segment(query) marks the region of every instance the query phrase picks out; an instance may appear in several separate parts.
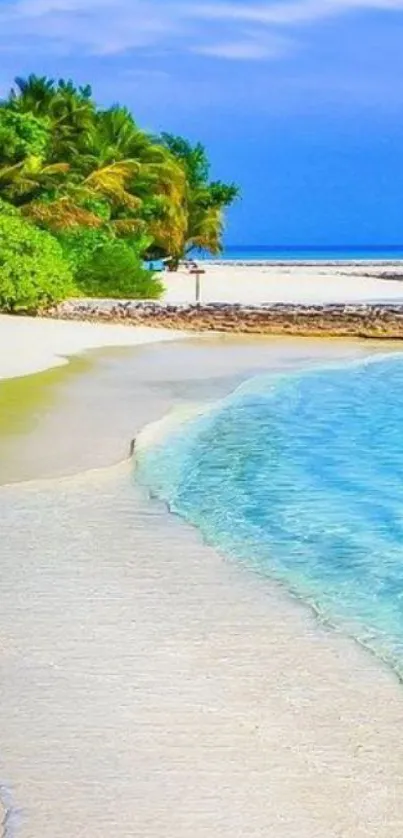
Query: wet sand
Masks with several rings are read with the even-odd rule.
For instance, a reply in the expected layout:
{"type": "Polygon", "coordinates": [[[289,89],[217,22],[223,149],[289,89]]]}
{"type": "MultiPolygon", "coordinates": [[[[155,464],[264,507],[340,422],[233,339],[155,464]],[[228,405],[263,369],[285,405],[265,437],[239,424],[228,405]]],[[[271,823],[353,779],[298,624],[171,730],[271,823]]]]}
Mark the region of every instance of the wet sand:
{"type": "Polygon", "coordinates": [[[293,339],[204,335],[183,341],[124,348],[92,351],[70,359],[68,366],[24,378],[0,382],[0,483],[67,475],[90,469],[113,465],[127,458],[131,439],[147,424],[163,417],[170,409],[193,403],[213,401],[229,393],[242,381],[260,372],[293,369],[337,359],[363,357],[372,352],[391,351],[392,345],[327,340],[293,339]]]}
{"type": "Polygon", "coordinates": [[[36,378],[36,410],[30,401],[24,421],[11,431],[23,395],[19,389],[1,431],[9,452],[1,482],[27,480],[0,487],[3,538],[0,625],[0,672],[2,720],[0,735],[0,787],[9,812],[7,834],[30,838],[97,838],[102,836],[166,838],[255,836],[283,838],[401,837],[403,829],[403,745],[398,734],[403,716],[403,691],[393,674],[350,640],[318,625],[311,613],[272,584],[222,557],[202,543],[197,533],[147,498],[134,483],[130,462],[120,463],[130,439],[145,422],[159,418],[169,407],[218,398],[256,371],[295,368],[320,361],[365,356],[372,347],[337,342],[269,341],[206,338],[182,343],[94,354],[57,372],[58,380],[36,378]]]}
{"type": "Polygon", "coordinates": [[[100,323],[70,323],[58,320],[51,320],[41,317],[13,316],[0,313],[0,380],[23,376],[68,364],[69,357],[94,348],[110,346],[135,346],[149,343],[179,340],[182,336],[171,331],[140,326],[125,328],[120,325],[100,323]]]}

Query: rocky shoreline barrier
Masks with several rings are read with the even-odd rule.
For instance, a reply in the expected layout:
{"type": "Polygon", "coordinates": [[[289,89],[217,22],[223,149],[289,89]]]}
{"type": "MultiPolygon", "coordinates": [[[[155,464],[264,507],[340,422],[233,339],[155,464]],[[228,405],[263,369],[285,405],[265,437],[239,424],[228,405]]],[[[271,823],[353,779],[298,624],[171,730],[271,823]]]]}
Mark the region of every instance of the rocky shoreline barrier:
{"type": "Polygon", "coordinates": [[[219,303],[199,304],[166,304],[157,302],[113,300],[88,300],[78,299],[63,303],[47,312],[45,316],[61,319],[92,322],[105,322],[168,328],[201,332],[205,331],[275,335],[326,336],[403,339],[403,304],[380,303],[307,305],[303,304],[272,304],[252,305],[219,303]]]}

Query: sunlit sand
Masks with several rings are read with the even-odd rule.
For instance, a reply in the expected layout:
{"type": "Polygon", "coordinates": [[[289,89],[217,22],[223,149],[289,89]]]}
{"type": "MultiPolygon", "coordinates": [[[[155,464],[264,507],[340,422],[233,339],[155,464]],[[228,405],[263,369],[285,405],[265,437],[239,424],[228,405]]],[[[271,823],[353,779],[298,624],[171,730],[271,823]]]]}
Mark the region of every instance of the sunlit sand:
{"type": "Polygon", "coordinates": [[[285,370],[328,361],[362,357],[378,348],[367,344],[302,340],[207,339],[134,348],[96,358],[84,369],[58,371],[56,391],[50,378],[38,376],[36,385],[55,394],[35,406],[35,424],[19,431],[10,468],[32,480],[39,475],[50,479],[0,487],[2,526],[2,569],[0,622],[2,715],[0,742],[0,786],[9,830],[24,838],[100,838],[112,834],[118,838],[231,838],[235,835],[284,838],[401,838],[403,823],[403,745],[398,734],[403,713],[403,692],[394,675],[350,640],[318,625],[311,613],[269,582],[216,554],[192,530],[134,487],[130,463],[112,466],[120,447],[144,424],[190,402],[207,402],[229,392],[239,381],[263,370],[285,370]],[[60,478],[73,468],[81,474],[60,478]]]}
{"type": "MultiPolygon", "coordinates": [[[[283,266],[257,265],[241,266],[228,264],[212,265],[199,262],[200,266],[207,271],[201,278],[201,298],[203,302],[254,303],[343,303],[352,302],[403,301],[403,267],[370,265],[356,266],[329,265],[303,266],[283,266]],[[380,278],[382,273],[400,273],[400,280],[380,278]]],[[[165,274],[166,294],[164,299],[169,302],[193,302],[195,297],[195,277],[182,269],[178,274],[165,274]]]]}
{"type": "Polygon", "coordinates": [[[49,320],[44,318],[18,317],[0,315],[0,379],[27,375],[67,363],[67,357],[91,349],[112,346],[132,346],[179,338],[173,331],[143,327],[127,327],[87,323],[73,323],[49,320]]]}

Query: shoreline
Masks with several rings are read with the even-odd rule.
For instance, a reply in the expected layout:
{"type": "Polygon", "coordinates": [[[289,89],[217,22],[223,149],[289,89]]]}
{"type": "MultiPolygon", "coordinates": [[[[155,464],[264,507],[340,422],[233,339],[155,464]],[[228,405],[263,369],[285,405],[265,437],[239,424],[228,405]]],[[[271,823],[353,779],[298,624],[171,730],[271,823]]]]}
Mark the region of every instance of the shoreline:
{"type": "Polygon", "coordinates": [[[7,348],[7,352],[2,352],[0,359],[0,380],[19,378],[67,365],[70,357],[84,354],[87,350],[121,347],[134,347],[159,342],[179,340],[185,337],[182,333],[144,326],[133,326],[129,330],[121,325],[93,323],[71,323],[61,320],[52,320],[42,317],[18,316],[0,314],[0,343],[7,348]]]}
{"type": "MultiPolygon", "coordinates": [[[[130,464],[64,476],[63,456],[46,479],[0,486],[6,539],[0,622],[4,733],[0,736],[1,771],[13,793],[14,810],[20,811],[20,837],[77,838],[92,826],[94,834],[165,836],[230,838],[236,830],[259,837],[302,838],[343,834],[348,838],[400,838],[403,815],[403,748],[395,734],[403,712],[403,694],[393,671],[350,639],[321,625],[304,603],[205,545],[197,532],[132,486],[130,464]]],[[[41,462],[43,445],[48,451],[67,429],[95,451],[123,429],[110,408],[106,424],[96,428],[113,396],[117,413],[127,411],[127,428],[144,427],[173,407],[191,403],[196,392],[204,402],[221,397],[262,367],[281,372],[306,368],[314,362],[368,358],[371,344],[312,342],[205,336],[204,340],[144,346],[108,361],[101,359],[69,384],[91,406],[75,426],[64,400],[52,405],[50,424],[45,411],[40,424],[23,438],[41,462]]]]}
{"type": "MultiPolygon", "coordinates": [[[[67,475],[112,465],[127,458],[130,442],[144,427],[162,418],[173,409],[188,410],[189,406],[214,401],[224,397],[248,378],[262,374],[304,369],[319,361],[326,365],[401,350],[401,344],[351,341],[220,334],[182,334],[180,341],[157,342],[116,349],[110,348],[72,357],[68,365],[34,375],[0,381],[0,483],[67,475]]],[[[66,324],[74,329],[78,324],[66,324]]],[[[43,320],[36,323],[41,329],[43,320]]]]}
{"type": "MultiPolygon", "coordinates": [[[[81,568],[74,553],[67,563],[61,552],[55,565],[42,555],[44,538],[38,540],[32,557],[22,561],[26,571],[34,559],[38,580],[27,578],[29,589],[44,585],[44,601],[33,599],[33,613],[12,627],[13,646],[29,644],[30,695],[36,698],[36,682],[53,697],[36,718],[35,734],[29,716],[20,718],[18,733],[10,728],[17,752],[26,754],[31,770],[25,778],[17,761],[8,761],[7,777],[14,792],[14,811],[23,809],[19,834],[61,838],[68,823],[70,836],[78,838],[85,824],[123,836],[134,822],[134,834],[160,838],[167,833],[187,838],[191,827],[197,836],[231,836],[237,822],[244,832],[253,821],[256,836],[266,836],[268,830],[283,838],[309,838],[315,827],[326,837],[342,833],[349,838],[400,838],[403,748],[395,738],[403,706],[402,690],[393,672],[355,642],[320,623],[303,601],[293,598],[282,587],[230,561],[202,542],[198,532],[128,487],[128,469],[110,469],[100,478],[95,474],[0,489],[7,522],[14,520],[13,504],[24,502],[28,519],[12,540],[19,546],[37,514],[48,524],[50,507],[55,505],[61,518],[52,539],[62,535],[65,520],[76,526],[83,517],[79,507],[89,508],[97,531],[106,516],[111,539],[118,539],[126,563],[122,579],[96,538],[89,568],[81,568]],[[77,598],[77,572],[81,579],[78,616],[85,620],[82,629],[62,610],[71,597],[77,598]],[[60,760],[60,753],[71,754],[71,737],[75,745],[75,772],[70,772],[70,757],[60,760]],[[107,766],[111,750],[121,770],[110,773],[107,766]],[[97,746],[92,759],[87,753],[93,729],[97,746]],[[75,656],[67,655],[72,636],[77,638],[75,656]],[[130,624],[122,619],[122,609],[133,617],[130,624]],[[92,593],[90,614],[86,593],[90,584],[92,593]],[[105,599],[104,587],[112,588],[113,596],[105,599]],[[62,712],[64,726],[53,727],[62,712]],[[80,782],[86,789],[85,797],[77,793],[80,782]],[[203,594],[203,611],[194,611],[203,594]],[[100,811],[101,793],[105,799],[105,811],[100,811]],[[52,607],[45,603],[53,590],[52,607]],[[319,781],[325,772],[326,788],[319,781]],[[160,771],[167,781],[159,784],[160,771]]],[[[8,688],[5,692],[5,752],[10,759],[8,688]]],[[[10,567],[11,581],[20,573],[20,552],[16,566],[10,567]]],[[[11,603],[6,595],[5,612],[11,603]]]]}
{"type": "Polygon", "coordinates": [[[238,258],[234,259],[216,258],[201,258],[198,263],[206,268],[211,267],[296,267],[364,267],[371,266],[382,267],[403,268],[403,258],[398,258],[394,259],[390,258],[377,258],[373,257],[352,259],[353,258],[330,258],[322,259],[318,258],[308,259],[298,258],[280,259],[258,258],[238,258]]]}
{"type": "MultiPolygon", "coordinates": [[[[392,672],[399,684],[403,686],[403,668],[392,658],[358,636],[346,630],[346,627],[333,622],[314,599],[307,599],[295,588],[276,578],[246,559],[239,558],[236,554],[226,553],[212,540],[205,536],[202,530],[182,513],[174,509],[166,498],[154,493],[147,483],[138,482],[152,502],[157,503],[165,509],[169,515],[177,517],[187,527],[197,532],[203,544],[213,550],[225,560],[238,564],[255,577],[260,578],[282,597],[287,599],[310,612],[318,627],[337,633],[345,637],[376,662],[392,672]]],[[[169,444],[170,436],[176,437],[180,431],[186,436],[186,425],[201,417],[209,416],[226,401],[228,395],[230,399],[238,390],[242,390],[242,383],[239,388],[215,401],[197,404],[191,404],[181,408],[172,408],[160,418],[148,423],[140,429],[132,443],[131,455],[129,459],[133,464],[134,472],[137,468],[137,454],[140,458],[155,446],[169,444]]],[[[381,363],[388,358],[390,353],[375,352],[371,355],[349,359],[339,359],[330,364],[328,360],[317,366],[296,370],[287,371],[286,377],[295,375],[298,379],[315,371],[341,371],[353,367],[381,363]]],[[[403,355],[403,348],[392,353],[393,357],[403,355]]]]}

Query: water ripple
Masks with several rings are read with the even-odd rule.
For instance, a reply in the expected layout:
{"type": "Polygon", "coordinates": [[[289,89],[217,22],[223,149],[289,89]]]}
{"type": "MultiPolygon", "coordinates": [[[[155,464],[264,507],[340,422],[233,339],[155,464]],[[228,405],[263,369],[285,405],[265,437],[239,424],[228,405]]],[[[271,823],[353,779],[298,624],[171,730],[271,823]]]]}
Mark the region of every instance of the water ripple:
{"type": "Polygon", "coordinates": [[[196,417],[140,451],[138,478],[169,504],[170,508],[201,529],[206,538],[221,549],[279,581],[319,610],[323,618],[349,632],[403,672],[403,357],[397,354],[373,363],[347,365],[343,368],[319,369],[299,374],[253,379],[204,415],[196,417]]]}

